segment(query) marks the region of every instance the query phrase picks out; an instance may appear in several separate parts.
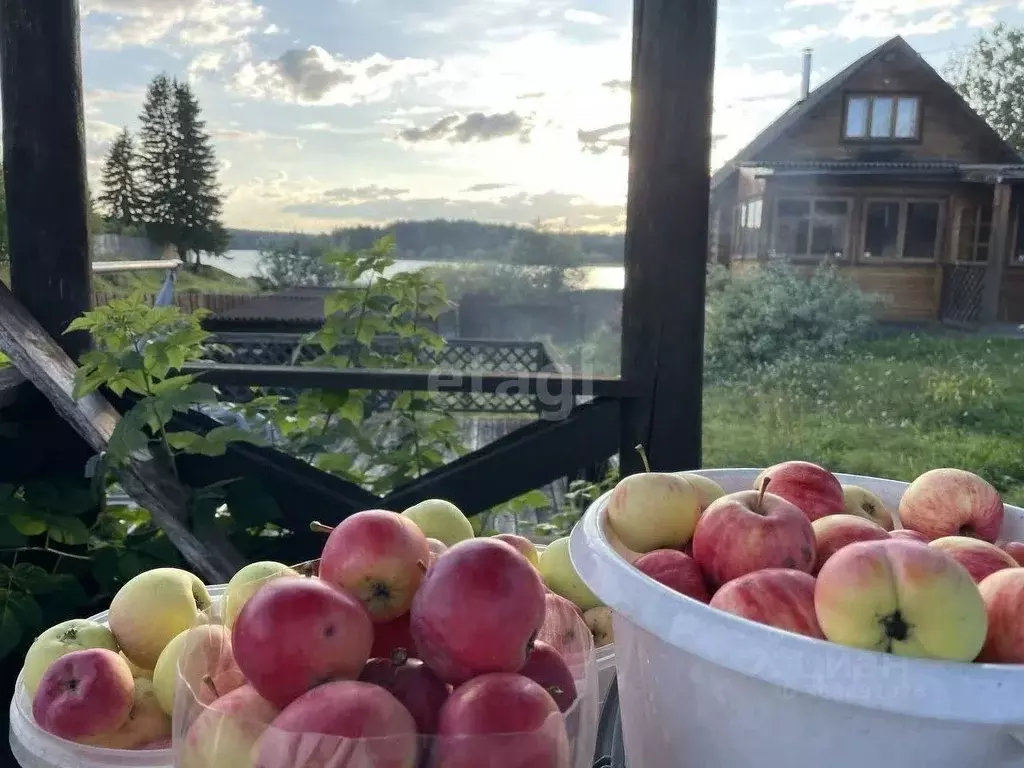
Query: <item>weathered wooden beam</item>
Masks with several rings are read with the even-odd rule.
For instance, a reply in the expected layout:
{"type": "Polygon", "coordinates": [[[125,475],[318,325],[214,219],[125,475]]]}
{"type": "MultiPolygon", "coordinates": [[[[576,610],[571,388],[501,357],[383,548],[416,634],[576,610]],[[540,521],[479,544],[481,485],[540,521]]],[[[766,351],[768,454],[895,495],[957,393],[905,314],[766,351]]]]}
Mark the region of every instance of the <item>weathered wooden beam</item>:
{"type": "Polygon", "coordinates": [[[717,7],[716,0],[634,0],[631,126],[622,327],[622,377],[628,385],[641,386],[640,399],[625,406],[620,457],[625,474],[641,469],[634,445],[644,443],[654,469],[675,470],[700,466],[703,350],[710,168],[712,95],[717,7]]]}
{"type": "Polygon", "coordinates": [[[999,306],[1003,277],[1009,257],[1009,250],[1012,245],[1012,239],[1010,229],[1010,219],[1012,188],[1010,184],[1000,181],[994,185],[991,233],[988,260],[985,270],[979,319],[981,323],[993,323],[999,321],[999,306]]]}
{"type": "MultiPolygon", "coordinates": [[[[0,282],[0,347],[21,373],[47,398],[54,408],[97,453],[105,451],[121,416],[98,392],[77,400],[73,396],[75,364],[19,302],[5,285],[0,282]]],[[[217,530],[194,530],[187,525],[189,492],[154,460],[141,456],[132,460],[128,466],[116,473],[117,478],[128,494],[151,513],[154,521],[164,532],[185,558],[204,578],[215,582],[228,580],[243,562],[242,558],[217,530]]]]}
{"type": "Polygon", "coordinates": [[[90,307],[92,293],[89,257],[89,197],[87,179],[79,37],[79,0],[0,0],[0,87],[2,91],[3,149],[13,292],[48,333],[75,357],[88,346],[87,334],[61,335],[70,322],[90,307]]]}

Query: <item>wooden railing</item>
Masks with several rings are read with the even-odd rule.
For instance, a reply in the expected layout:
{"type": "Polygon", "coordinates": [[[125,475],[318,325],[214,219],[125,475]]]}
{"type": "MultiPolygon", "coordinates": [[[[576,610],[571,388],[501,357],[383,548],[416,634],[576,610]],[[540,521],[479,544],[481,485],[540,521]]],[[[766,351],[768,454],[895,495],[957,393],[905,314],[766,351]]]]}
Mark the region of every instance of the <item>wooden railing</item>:
{"type": "MultiPolygon", "coordinates": [[[[254,294],[219,294],[180,292],[176,291],[174,297],[176,305],[185,313],[191,313],[197,310],[202,309],[217,313],[228,311],[254,298],[254,294]]],[[[123,294],[106,291],[94,290],[92,306],[101,306],[107,304],[113,299],[123,296],[123,294]]],[[[149,294],[144,297],[151,304],[155,299],[155,294],[149,294]]]]}

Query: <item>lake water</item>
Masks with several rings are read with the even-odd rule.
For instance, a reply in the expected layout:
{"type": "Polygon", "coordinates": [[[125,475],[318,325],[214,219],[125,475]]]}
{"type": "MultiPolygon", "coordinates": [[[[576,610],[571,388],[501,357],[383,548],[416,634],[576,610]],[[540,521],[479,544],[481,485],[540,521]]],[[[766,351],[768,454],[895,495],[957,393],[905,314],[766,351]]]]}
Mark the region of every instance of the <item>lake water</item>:
{"type": "MultiPolygon", "coordinates": [[[[258,274],[259,252],[251,250],[232,250],[222,257],[203,256],[204,263],[214,266],[238,277],[251,277],[258,274]]],[[[602,265],[584,267],[584,289],[600,289],[621,290],[624,284],[624,272],[622,266],[602,265]]],[[[450,265],[454,262],[442,262],[398,260],[389,271],[390,274],[420,270],[433,265],[450,265]]],[[[456,262],[455,264],[472,264],[472,262],[456,262]]]]}

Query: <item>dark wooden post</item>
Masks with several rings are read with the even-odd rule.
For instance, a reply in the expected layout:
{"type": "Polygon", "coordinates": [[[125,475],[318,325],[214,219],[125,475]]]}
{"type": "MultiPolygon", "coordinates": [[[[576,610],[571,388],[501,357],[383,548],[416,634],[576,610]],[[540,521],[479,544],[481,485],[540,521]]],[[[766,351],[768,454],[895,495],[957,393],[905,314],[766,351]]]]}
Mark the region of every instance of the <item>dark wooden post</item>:
{"type": "Polygon", "coordinates": [[[641,469],[634,445],[644,443],[654,470],[678,470],[700,466],[705,292],[708,228],[712,98],[717,0],[634,0],[632,104],[622,329],[622,378],[642,385],[641,397],[624,405],[620,457],[624,474],[641,469]]]}
{"type": "Polygon", "coordinates": [[[90,306],[89,213],[80,55],[78,0],[0,0],[0,87],[2,91],[4,162],[11,258],[11,291],[73,358],[87,346],[88,336],[63,337],[67,325],[90,306]]]}
{"type": "Polygon", "coordinates": [[[1003,276],[1011,247],[1010,226],[1010,216],[1012,187],[999,179],[994,189],[992,224],[988,262],[985,271],[979,320],[983,323],[993,323],[999,320],[999,305],[1003,276]]]}

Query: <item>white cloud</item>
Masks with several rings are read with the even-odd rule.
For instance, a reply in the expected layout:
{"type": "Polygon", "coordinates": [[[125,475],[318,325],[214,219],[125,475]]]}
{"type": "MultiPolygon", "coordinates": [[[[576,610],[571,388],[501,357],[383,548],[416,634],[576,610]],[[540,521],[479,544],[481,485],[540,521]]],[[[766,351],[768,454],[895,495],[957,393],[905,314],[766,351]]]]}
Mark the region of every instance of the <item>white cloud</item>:
{"type": "Polygon", "coordinates": [[[568,21],[584,24],[597,25],[601,25],[608,21],[607,17],[600,14],[585,10],[571,8],[564,11],[564,18],[568,21]]]}
{"type": "Polygon", "coordinates": [[[785,48],[793,48],[806,45],[834,34],[835,30],[822,27],[816,24],[810,24],[800,28],[777,30],[769,35],[770,42],[785,48]]]}
{"type": "Polygon", "coordinates": [[[82,0],[83,13],[87,18],[102,15],[107,24],[102,37],[93,42],[101,48],[118,49],[130,46],[148,46],[163,41],[171,41],[187,47],[210,46],[243,39],[253,33],[265,14],[265,8],[254,0],[82,0]]]}
{"type": "MultiPolygon", "coordinates": [[[[977,6],[970,0],[787,0],[785,10],[830,8],[841,13],[828,34],[851,40],[866,38],[887,38],[895,35],[918,36],[937,34],[953,29],[962,21],[977,12],[977,6]]],[[[785,39],[786,31],[778,33],[785,39]]]]}

